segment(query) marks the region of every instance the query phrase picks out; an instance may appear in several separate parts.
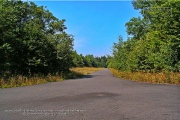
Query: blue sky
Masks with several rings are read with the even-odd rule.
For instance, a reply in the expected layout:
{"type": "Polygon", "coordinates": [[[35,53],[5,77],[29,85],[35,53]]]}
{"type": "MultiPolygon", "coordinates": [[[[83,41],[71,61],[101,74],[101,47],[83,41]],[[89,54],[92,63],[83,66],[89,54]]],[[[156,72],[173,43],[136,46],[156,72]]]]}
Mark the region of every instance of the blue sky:
{"type": "Polygon", "coordinates": [[[39,6],[44,5],[42,6],[47,6],[48,10],[53,13],[53,15],[59,19],[64,19],[66,20],[65,25],[69,28],[65,31],[69,34],[72,34],[74,37],[74,49],[76,50],[78,54],[82,54],[84,55],[88,54],[92,54],[95,56],[111,55],[111,54],[113,43],[118,41],[118,36],[121,35],[126,41],[127,36],[125,24],[127,22],[133,17],[137,17],[141,15],[140,14],[139,12],[133,8],[131,1],[35,1],[35,3],[39,6]]]}

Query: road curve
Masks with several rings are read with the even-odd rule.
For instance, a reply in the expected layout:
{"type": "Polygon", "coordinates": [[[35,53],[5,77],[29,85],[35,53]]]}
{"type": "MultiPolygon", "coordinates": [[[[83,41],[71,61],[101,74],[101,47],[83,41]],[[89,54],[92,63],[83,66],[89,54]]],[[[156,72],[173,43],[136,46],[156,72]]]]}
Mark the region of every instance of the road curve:
{"type": "Polygon", "coordinates": [[[108,69],[104,69],[79,79],[68,80],[61,82],[54,82],[45,84],[30,86],[13,88],[3,89],[0,90],[0,119],[3,120],[51,120],[49,119],[56,120],[180,120],[180,85],[172,85],[152,84],[136,82],[126,80],[122,80],[115,77],[110,73],[108,69]]]}

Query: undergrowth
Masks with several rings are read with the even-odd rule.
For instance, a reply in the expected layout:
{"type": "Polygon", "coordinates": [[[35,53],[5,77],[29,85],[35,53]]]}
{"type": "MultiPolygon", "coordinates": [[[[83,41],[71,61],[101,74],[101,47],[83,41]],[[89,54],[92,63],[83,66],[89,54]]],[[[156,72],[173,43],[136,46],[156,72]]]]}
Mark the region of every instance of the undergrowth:
{"type": "Polygon", "coordinates": [[[127,79],[135,81],[145,82],[152,83],[167,84],[180,84],[180,73],[170,72],[165,71],[165,72],[154,73],[146,72],[132,72],[134,73],[130,72],[118,71],[118,70],[110,68],[109,70],[110,70],[113,75],[119,78],[127,79]]]}
{"type": "Polygon", "coordinates": [[[64,73],[53,75],[49,74],[46,76],[42,75],[26,76],[18,75],[14,75],[6,77],[0,77],[0,88],[9,88],[22,86],[26,86],[38,84],[41,84],[49,82],[58,82],[68,79],[73,79],[81,77],[84,75],[89,74],[96,71],[103,69],[101,68],[102,69],[98,68],[94,68],[84,67],[82,68],[71,68],[69,72],[68,73],[64,73]]]}
{"type": "Polygon", "coordinates": [[[71,71],[79,73],[85,75],[90,74],[97,71],[104,69],[105,68],[101,68],[89,67],[77,67],[75,68],[71,68],[71,71]]]}

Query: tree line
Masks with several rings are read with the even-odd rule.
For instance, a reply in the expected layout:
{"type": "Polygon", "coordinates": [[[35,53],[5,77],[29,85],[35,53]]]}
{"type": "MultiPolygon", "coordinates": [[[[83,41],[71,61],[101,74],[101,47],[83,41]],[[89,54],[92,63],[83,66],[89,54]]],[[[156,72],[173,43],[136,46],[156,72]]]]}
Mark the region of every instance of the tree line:
{"type": "Polygon", "coordinates": [[[108,56],[94,57],[94,56],[89,54],[89,55],[82,56],[84,55],[80,54],[77,54],[77,53],[75,50],[73,53],[73,66],[76,67],[102,67],[106,68],[107,67],[106,63],[108,58],[106,57],[108,56]]]}
{"type": "Polygon", "coordinates": [[[148,0],[135,0],[131,2],[133,3],[134,9],[139,10],[142,16],[137,18],[133,17],[130,21],[126,23],[127,32],[130,37],[124,41],[120,35],[118,43],[114,43],[113,48],[113,54],[110,58],[107,63],[109,68],[114,68],[118,70],[136,72],[136,71],[155,72],[167,71],[180,72],[180,1],[166,0],[159,1],[152,0],[146,1],[148,0]]]}
{"type": "Polygon", "coordinates": [[[95,57],[92,55],[88,55],[84,56],[77,54],[73,47],[73,36],[65,32],[67,28],[64,23],[65,23],[65,19],[60,20],[57,18],[48,10],[43,6],[38,6],[33,2],[25,2],[17,0],[7,1],[9,0],[5,0],[0,2],[0,47],[0,76],[5,75],[12,75],[17,74],[24,75],[42,74],[46,75],[50,73],[51,74],[55,74],[63,72],[68,72],[70,67],[81,67],[86,66],[91,67],[105,67],[106,57],[95,57]]]}

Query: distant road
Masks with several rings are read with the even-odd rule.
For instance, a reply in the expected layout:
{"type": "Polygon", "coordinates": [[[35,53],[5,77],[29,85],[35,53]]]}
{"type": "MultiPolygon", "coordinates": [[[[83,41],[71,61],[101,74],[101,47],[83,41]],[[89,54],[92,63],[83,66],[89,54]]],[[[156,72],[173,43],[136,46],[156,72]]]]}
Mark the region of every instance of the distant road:
{"type": "Polygon", "coordinates": [[[23,87],[12,88],[4,89],[0,89],[0,120],[180,120],[180,85],[168,85],[152,84],[136,82],[126,80],[122,80],[115,77],[110,73],[108,69],[103,70],[99,71],[80,79],[67,80],[62,82],[56,82],[38,85],[23,87]]]}

